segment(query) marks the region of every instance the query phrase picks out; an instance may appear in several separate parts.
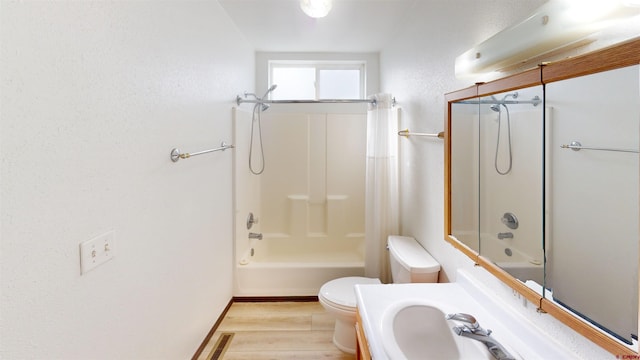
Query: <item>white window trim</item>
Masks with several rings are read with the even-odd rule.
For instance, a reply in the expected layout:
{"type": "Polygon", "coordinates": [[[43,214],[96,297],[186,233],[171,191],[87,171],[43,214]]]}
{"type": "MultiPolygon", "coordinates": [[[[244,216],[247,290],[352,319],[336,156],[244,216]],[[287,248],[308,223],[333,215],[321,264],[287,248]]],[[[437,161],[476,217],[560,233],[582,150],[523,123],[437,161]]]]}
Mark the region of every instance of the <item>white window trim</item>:
{"type": "Polygon", "coordinates": [[[359,88],[360,98],[364,98],[366,95],[367,70],[365,61],[351,61],[347,60],[343,61],[324,61],[302,60],[268,60],[268,88],[273,84],[273,69],[278,68],[293,68],[297,67],[304,68],[315,68],[315,73],[316,83],[314,84],[315,92],[315,99],[318,101],[321,84],[318,83],[320,78],[319,73],[322,70],[358,70],[360,74],[360,81],[359,88]]]}

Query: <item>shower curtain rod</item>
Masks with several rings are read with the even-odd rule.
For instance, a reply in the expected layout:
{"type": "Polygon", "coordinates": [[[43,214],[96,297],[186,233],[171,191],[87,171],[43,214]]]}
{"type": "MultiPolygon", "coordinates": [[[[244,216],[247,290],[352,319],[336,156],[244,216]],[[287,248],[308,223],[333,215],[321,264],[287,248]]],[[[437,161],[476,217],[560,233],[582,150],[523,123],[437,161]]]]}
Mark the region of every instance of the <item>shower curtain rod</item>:
{"type": "Polygon", "coordinates": [[[454,103],[469,104],[496,104],[500,105],[519,104],[531,104],[535,106],[539,105],[542,101],[537,95],[531,100],[501,100],[503,101],[497,100],[465,100],[456,102],[454,103]]]}
{"type": "MultiPolygon", "coordinates": [[[[305,100],[307,99],[299,100],[266,100],[244,99],[237,95],[236,102],[238,106],[242,103],[267,104],[307,104],[330,103],[369,103],[375,105],[378,103],[375,99],[335,99],[305,100]]],[[[392,106],[395,106],[396,103],[395,96],[392,100],[392,106]]]]}

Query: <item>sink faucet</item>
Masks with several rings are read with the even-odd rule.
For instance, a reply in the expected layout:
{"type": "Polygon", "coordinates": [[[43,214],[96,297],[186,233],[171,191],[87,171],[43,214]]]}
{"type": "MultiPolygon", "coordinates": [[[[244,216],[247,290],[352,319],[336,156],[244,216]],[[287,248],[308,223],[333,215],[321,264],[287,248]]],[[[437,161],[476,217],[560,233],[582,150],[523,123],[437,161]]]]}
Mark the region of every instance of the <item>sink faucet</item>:
{"type": "Polygon", "coordinates": [[[490,335],[492,331],[488,329],[483,329],[472,315],[463,313],[458,313],[454,314],[450,314],[446,316],[446,320],[455,320],[464,323],[462,326],[457,326],[453,327],[453,330],[457,335],[469,338],[483,343],[496,360],[516,360],[501,344],[490,335]]]}

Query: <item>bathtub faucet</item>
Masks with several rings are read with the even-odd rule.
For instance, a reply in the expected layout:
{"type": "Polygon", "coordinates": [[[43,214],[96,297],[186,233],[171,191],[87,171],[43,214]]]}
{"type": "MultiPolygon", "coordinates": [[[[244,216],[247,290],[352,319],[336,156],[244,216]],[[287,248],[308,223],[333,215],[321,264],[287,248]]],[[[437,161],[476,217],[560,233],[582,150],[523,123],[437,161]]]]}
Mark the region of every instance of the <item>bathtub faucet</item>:
{"type": "Polygon", "coordinates": [[[262,233],[254,233],[250,232],[248,236],[250,240],[251,239],[255,239],[262,240],[263,238],[263,237],[262,233]]]}
{"type": "Polygon", "coordinates": [[[469,338],[483,343],[496,360],[515,360],[515,358],[496,340],[490,335],[492,331],[488,329],[483,329],[472,315],[461,313],[451,314],[446,316],[446,320],[455,320],[465,323],[461,326],[456,326],[452,328],[455,333],[460,336],[469,338]]]}
{"type": "Polygon", "coordinates": [[[498,233],[497,235],[498,239],[512,239],[514,236],[512,232],[505,232],[503,233],[498,233]]]}

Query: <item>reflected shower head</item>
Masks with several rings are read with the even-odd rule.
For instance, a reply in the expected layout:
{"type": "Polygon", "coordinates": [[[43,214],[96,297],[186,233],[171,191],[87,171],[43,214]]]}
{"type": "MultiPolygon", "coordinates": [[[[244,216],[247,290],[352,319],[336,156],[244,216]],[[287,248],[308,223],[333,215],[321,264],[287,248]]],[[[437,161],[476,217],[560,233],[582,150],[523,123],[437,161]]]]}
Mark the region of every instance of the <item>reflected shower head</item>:
{"type": "Polygon", "coordinates": [[[492,104],[490,107],[490,109],[496,112],[500,112],[500,104],[492,104]]]}

